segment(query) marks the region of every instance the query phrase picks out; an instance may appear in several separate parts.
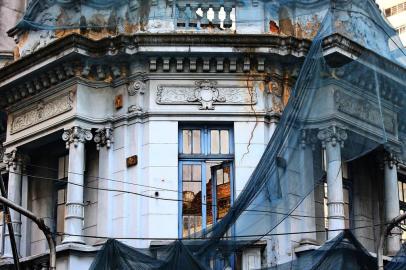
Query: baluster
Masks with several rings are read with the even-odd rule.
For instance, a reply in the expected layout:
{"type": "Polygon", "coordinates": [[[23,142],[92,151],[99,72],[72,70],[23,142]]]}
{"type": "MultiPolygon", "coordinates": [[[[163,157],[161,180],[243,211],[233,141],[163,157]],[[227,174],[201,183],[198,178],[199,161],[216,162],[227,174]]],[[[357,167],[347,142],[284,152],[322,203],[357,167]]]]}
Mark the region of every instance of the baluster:
{"type": "Polygon", "coordinates": [[[177,5],[178,11],[178,15],[177,26],[180,27],[185,27],[186,25],[186,6],[177,5]]]}
{"type": "Polygon", "coordinates": [[[223,27],[226,28],[230,28],[232,27],[232,23],[233,23],[231,19],[232,6],[230,5],[224,5],[225,14],[225,18],[223,22],[223,27]]]}
{"type": "Polygon", "coordinates": [[[212,19],[212,24],[216,27],[220,27],[221,22],[219,16],[219,14],[221,7],[220,5],[213,5],[212,7],[214,14],[213,21],[212,19]]]}
{"type": "Polygon", "coordinates": [[[205,4],[201,6],[201,9],[203,13],[203,16],[201,20],[201,27],[205,27],[209,26],[209,22],[210,23],[207,16],[208,14],[207,15],[209,8],[210,7],[206,4],[205,4]]]}
{"type": "Polygon", "coordinates": [[[193,3],[189,5],[190,10],[191,14],[190,16],[189,27],[197,27],[198,20],[196,12],[199,6],[198,4],[193,3]]]}

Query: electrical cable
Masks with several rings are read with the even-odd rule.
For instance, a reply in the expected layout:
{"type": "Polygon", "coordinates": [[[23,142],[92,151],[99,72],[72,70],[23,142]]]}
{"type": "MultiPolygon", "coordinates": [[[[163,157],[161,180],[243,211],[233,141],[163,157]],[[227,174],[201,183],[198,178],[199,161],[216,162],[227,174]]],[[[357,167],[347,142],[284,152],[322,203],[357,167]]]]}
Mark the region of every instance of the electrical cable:
{"type": "MultiPolygon", "coordinates": [[[[8,172],[17,175],[29,177],[33,180],[44,180],[57,182],[62,183],[70,184],[82,187],[86,189],[99,190],[110,192],[114,192],[123,193],[144,197],[152,199],[168,201],[187,203],[191,203],[191,201],[177,199],[156,197],[135,192],[123,190],[93,187],[67,181],[54,178],[33,175],[13,172],[8,172]]],[[[325,219],[327,217],[323,216],[302,215],[298,214],[290,214],[276,211],[264,210],[249,209],[245,209],[244,212],[266,213],[273,214],[303,218],[325,219]]],[[[364,222],[367,220],[363,219],[344,218],[344,220],[364,222]]],[[[216,204],[204,203],[200,204],[212,207],[216,207],[216,204]]],[[[328,219],[343,219],[336,217],[331,217],[328,219]]],[[[315,184],[316,186],[320,184],[315,184]]],[[[313,190],[309,192],[310,194],[313,190]]],[[[369,219],[366,216],[365,218],[369,219]]]]}
{"type": "MultiPolygon", "coordinates": [[[[74,236],[87,238],[102,239],[109,239],[113,238],[117,240],[171,240],[169,241],[184,240],[186,241],[191,240],[209,240],[211,237],[201,237],[187,238],[153,237],[112,237],[104,236],[90,235],[76,234],[72,234],[61,232],[56,232],[52,235],[61,236],[74,236]]],[[[271,233],[266,236],[274,236],[295,235],[299,234],[322,233],[326,233],[326,230],[314,230],[310,231],[293,232],[279,233],[271,233]]],[[[347,229],[351,231],[360,229],[371,228],[379,226],[387,225],[390,223],[380,223],[376,224],[361,226],[347,229]]],[[[251,234],[253,235],[242,235],[240,236],[226,235],[221,238],[223,239],[250,238],[254,237],[258,237],[262,235],[257,235],[251,234]]],[[[331,230],[328,230],[328,232],[335,232],[342,231],[345,229],[335,229],[331,230]]]]}

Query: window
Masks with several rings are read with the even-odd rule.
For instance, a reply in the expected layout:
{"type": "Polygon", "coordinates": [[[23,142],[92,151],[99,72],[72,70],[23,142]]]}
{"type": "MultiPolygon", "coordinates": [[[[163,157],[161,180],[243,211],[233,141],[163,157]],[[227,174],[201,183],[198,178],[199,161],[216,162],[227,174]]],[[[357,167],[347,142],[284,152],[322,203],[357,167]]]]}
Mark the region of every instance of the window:
{"type": "MultiPolygon", "coordinates": [[[[406,212],[406,174],[399,173],[398,176],[398,190],[399,202],[400,214],[402,214],[406,212]]],[[[402,242],[406,242],[406,222],[404,221],[402,221],[401,226],[403,230],[402,231],[402,237],[401,235],[402,242]]]]}
{"type": "MultiPolygon", "coordinates": [[[[65,155],[58,158],[58,179],[59,181],[55,183],[55,195],[56,199],[55,208],[55,232],[64,232],[65,207],[66,203],[67,190],[67,186],[66,182],[68,178],[69,159],[69,155],[65,155]]],[[[56,243],[59,244],[62,242],[62,236],[56,236],[56,243]]]]}
{"type": "Polygon", "coordinates": [[[401,12],[406,11],[406,2],[404,2],[399,4],[386,9],[385,10],[385,16],[390,16],[395,15],[401,12]]]}
{"type": "Polygon", "coordinates": [[[181,195],[179,229],[179,236],[182,237],[190,238],[199,231],[207,229],[220,220],[228,211],[233,201],[233,176],[232,172],[234,157],[232,143],[232,128],[225,126],[180,126],[179,137],[180,137],[179,148],[179,170],[181,195]]]}

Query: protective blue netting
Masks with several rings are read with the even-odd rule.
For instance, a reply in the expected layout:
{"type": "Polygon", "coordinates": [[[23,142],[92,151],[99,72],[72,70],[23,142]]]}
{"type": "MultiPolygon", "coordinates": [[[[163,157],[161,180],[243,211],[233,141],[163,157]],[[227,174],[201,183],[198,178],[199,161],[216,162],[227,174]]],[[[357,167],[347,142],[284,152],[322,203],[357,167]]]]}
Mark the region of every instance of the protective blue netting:
{"type": "MultiPolygon", "coordinates": [[[[299,31],[295,25],[301,25],[312,16],[317,24],[317,32],[312,34],[310,29],[301,29],[312,37],[312,45],[307,55],[279,124],[260,161],[243,190],[231,207],[227,215],[211,228],[167,247],[140,251],[124,248],[115,242],[109,242],[96,259],[92,269],[180,269],[181,264],[186,269],[225,269],[232,266],[235,255],[259,241],[265,241],[268,248],[277,242],[282,250],[282,244],[315,237],[315,230],[306,232],[306,228],[314,228],[315,216],[311,209],[315,189],[323,186],[326,178],[335,176],[326,174],[323,167],[324,153],[332,155],[339,153],[343,161],[353,161],[376,151],[387,151],[400,162],[406,161],[406,110],[405,105],[406,53],[395,31],[387,23],[373,0],[302,1],[286,0],[266,3],[268,18],[277,17],[280,24],[288,23],[297,36],[299,31]],[[114,247],[121,252],[116,254],[110,247],[114,247]],[[115,263],[108,259],[113,256],[115,263]]],[[[344,260],[341,269],[372,269],[372,260],[364,249],[354,241],[347,245],[341,235],[336,242],[330,242],[314,256],[307,257],[306,261],[313,265],[331,251],[331,244],[344,252],[332,256],[340,256],[351,249],[362,261],[348,266],[344,260]]],[[[104,6],[113,5],[114,1],[87,1],[87,5],[104,6]]],[[[331,262],[329,267],[320,267],[316,269],[332,269],[331,262]]],[[[340,167],[335,173],[341,176],[342,172],[340,167]]],[[[25,17],[25,23],[33,18],[25,17]]],[[[57,1],[61,6],[66,1],[57,1]]],[[[45,25],[36,25],[40,29],[45,25]]],[[[331,159],[326,162],[338,161],[331,159]]]]}

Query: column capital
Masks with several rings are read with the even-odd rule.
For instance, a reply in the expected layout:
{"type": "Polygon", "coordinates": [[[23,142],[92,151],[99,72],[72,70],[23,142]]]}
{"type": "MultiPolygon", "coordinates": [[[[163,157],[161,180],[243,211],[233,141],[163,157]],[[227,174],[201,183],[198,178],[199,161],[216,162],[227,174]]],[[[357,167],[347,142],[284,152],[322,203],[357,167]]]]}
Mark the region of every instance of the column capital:
{"type": "Polygon", "coordinates": [[[316,131],[312,129],[302,129],[301,132],[301,139],[300,143],[302,148],[304,149],[308,146],[311,146],[311,148],[314,152],[318,137],[317,135],[317,131],[316,131]]]}
{"type": "Polygon", "coordinates": [[[399,158],[393,152],[389,151],[385,151],[383,157],[383,162],[384,166],[386,165],[391,169],[398,166],[400,162],[399,163],[399,158]]]}
{"type": "Polygon", "coordinates": [[[322,147],[325,148],[327,143],[332,143],[330,144],[334,147],[338,144],[342,147],[344,146],[344,142],[348,137],[346,130],[342,128],[335,125],[322,129],[320,129],[317,135],[317,137],[322,143],[322,147]]]}
{"type": "Polygon", "coordinates": [[[3,162],[6,166],[6,169],[9,170],[11,169],[9,168],[13,168],[13,170],[16,170],[18,164],[23,166],[26,161],[27,163],[28,157],[26,156],[21,154],[16,150],[18,149],[13,149],[12,151],[6,152],[3,153],[3,162]]]}
{"type": "Polygon", "coordinates": [[[90,129],[85,129],[78,126],[74,126],[74,127],[65,130],[62,136],[62,138],[66,143],[66,148],[69,149],[71,142],[76,147],[77,147],[79,143],[85,143],[86,141],[90,141],[93,137],[93,136],[90,129]]]}
{"type": "Polygon", "coordinates": [[[113,128],[109,127],[105,127],[97,130],[96,131],[94,137],[94,141],[96,144],[97,150],[100,150],[100,148],[106,146],[107,149],[109,149],[114,141],[113,138],[113,128]]]}

